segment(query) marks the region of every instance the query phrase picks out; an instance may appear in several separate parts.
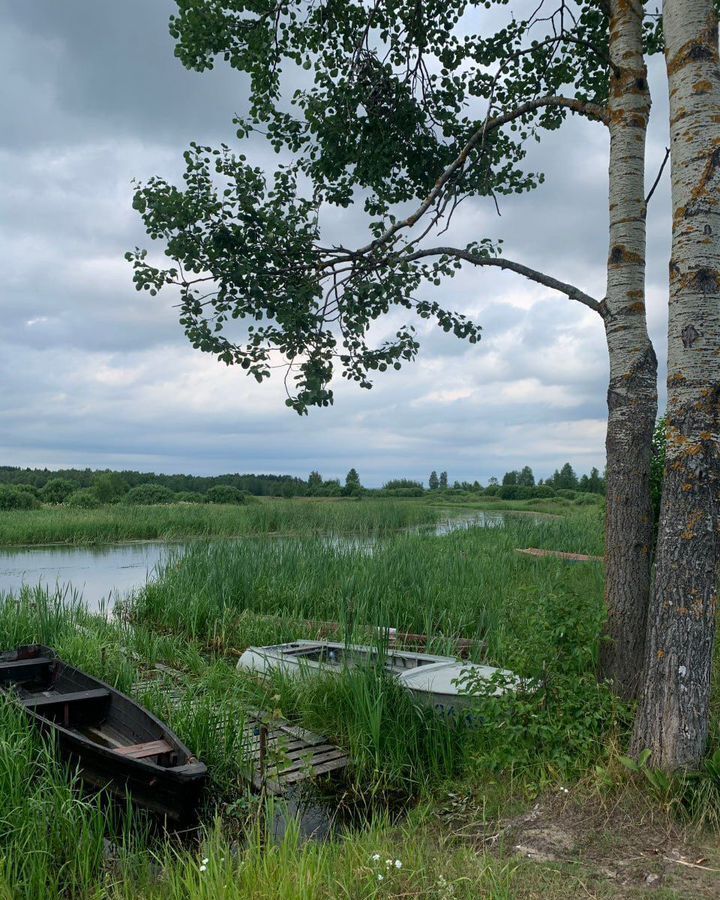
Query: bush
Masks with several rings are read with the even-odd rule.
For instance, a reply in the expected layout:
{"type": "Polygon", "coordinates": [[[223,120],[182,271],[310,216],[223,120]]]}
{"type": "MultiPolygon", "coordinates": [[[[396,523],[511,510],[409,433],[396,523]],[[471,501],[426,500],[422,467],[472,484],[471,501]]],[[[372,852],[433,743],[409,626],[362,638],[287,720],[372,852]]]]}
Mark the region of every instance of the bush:
{"type": "Polygon", "coordinates": [[[576,505],[600,505],[603,501],[602,495],[591,493],[581,493],[576,496],[573,502],[576,505]]]}
{"type": "Polygon", "coordinates": [[[469,678],[465,680],[465,688],[476,697],[478,718],[482,725],[479,735],[480,764],[495,772],[535,766],[541,781],[545,773],[552,772],[572,777],[579,774],[600,756],[608,733],[623,731],[631,720],[629,709],[614,696],[607,685],[598,682],[595,671],[604,612],[602,601],[591,595],[581,595],[561,586],[545,595],[542,604],[528,603],[527,598],[518,597],[517,603],[508,609],[508,625],[511,631],[526,634],[526,640],[513,645],[506,658],[509,667],[527,678],[525,684],[513,691],[513,679],[498,675],[490,682],[469,678]],[[493,696],[497,687],[512,688],[500,696],[493,696]]]}
{"type": "Polygon", "coordinates": [[[165,504],[174,502],[175,496],[173,492],[167,488],[161,485],[150,483],[145,483],[130,489],[124,497],[124,502],[133,505],[150,505],[165,504]]]}
{"type": "Polygon", "coordinates": [[[559,489],[556,491],[556,495],[563,498],[571,500],[575,500],[578,495],[577,491],[570,489],[559,489]]]}
{"type": "Polygon", "coordinates": [[[31,492],[14,486],[0,486],[0,510],[7,510],[34,509],[39,508],[41,504],[31,492]]]}
{"type": "Polygon", "coordinates": [[[102,505],[93,488],[83,488],[73,493],[67,500],[67,505],[72,508],[87,509],[94,509],[102,505]]]}
{"type": "Polygon", "coordinates": [[[40,490],[36,486],[29,484],[17,484],[12,486],[17,490],[24,491],[29,493],[36,499],[40,499],[40,490]]]}
{"type": "Polygon", "coordinates": [[[556,496],[556,492],[551,486],[547,485],[539,485],[534,488],[533,496],[537,498],[551,498],[556,496]]]}
{"type": "Polygon", "coordinates": [[[119,499],[128,492],[128,486],[121,474],[117,472],[109,472],[98,474],[93,481],[93,487],[96,497],[103,503],[109,503],[114,502],[119,499]]]}
{"type": "Polygon", "coordinates": [[[420,486],[415,487],[407,487],[385,488],[378,492],[379,496],[396,497],[419,497],[424,496],[424,489],[420,486]]]}
{"type": "Polygon", "coordinates": [[[246,502],[247,497],[247,493],[229,485],[217,485],[210,488],[206,494],[207,502],[219,504],[241,504],[246,502]]]}
{"type": "Polygon", "coordinates": [[[527,500],[533,497],[535,489],[529,486],[515,485],[502,485],[499,489],[498,495],[503,499],[527,500]]]}
{"type": "Polygon", "coordinates": [[[41,490],[41,497],[44,502],[52,504],[64,503],[77,488],[75,483],[66,479],[56,478],[48,481],[41,490]]]}
{"type": "Polygon", "coordinates": [[[500,486],[496,484],[491,484],[486,487],[484,493],[487,496],[497,496],[500,490],[500,486]]]}

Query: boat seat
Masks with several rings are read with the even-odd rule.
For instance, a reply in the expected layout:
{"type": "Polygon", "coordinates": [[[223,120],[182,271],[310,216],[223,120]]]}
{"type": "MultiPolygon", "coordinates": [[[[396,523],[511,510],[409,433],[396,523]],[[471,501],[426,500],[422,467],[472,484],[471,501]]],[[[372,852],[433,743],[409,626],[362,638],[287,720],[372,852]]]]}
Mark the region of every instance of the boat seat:
{"type": "Polygon", "coordinates": [[[141,759],[173,751],[175,748],[168,742],[164,740],[156,740],[147,742],[113,748],[115,752],[127,758],[134,759],[141,759]]]}
{"type": "Polygon", "coordinates": [[[51,706],[80,703],[95,700],[109,698],[110,694],[109,690],[102,688],[66,693],[53,693],[35,696],[26,698],[22,698],[22,702],[25,707],[29,709],[40,709],[51,706]]]}
{"type": "Polygon", "coordinates": [[[34,679],[43,674],[43,670],[48,669],[50,665],[54,660],[48,657],[38,657],[29,659],[6,661],[0,662],[0,683],[32,681],[34,679]]]}

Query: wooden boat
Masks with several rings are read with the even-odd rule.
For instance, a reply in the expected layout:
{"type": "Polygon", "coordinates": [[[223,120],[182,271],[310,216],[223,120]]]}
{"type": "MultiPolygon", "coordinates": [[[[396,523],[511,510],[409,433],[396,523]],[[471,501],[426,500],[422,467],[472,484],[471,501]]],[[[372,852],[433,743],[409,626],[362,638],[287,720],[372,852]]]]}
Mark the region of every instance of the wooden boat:
{"type": "Polygon", "coordinates": [[[0,654],[0,689],[12,692],[37,727],[43,732],[56,738],[62,757],[78,768],[84,782],[95,787],[105,789],[177,822],[190,821],[196,811],[206,778],[206,768],[165,724],[134,701],[101,681],[63,662],[52,649],[41,645],[28,645],[0,654]]]}
{"type": "Polygon", "coordinates": [[[468,678],[490,681],[495,673],[501,673],[505,684],[499,685],[493,693],[499,695],[518,685],[520,679],[509,671],[462,661],[452,657],[389,649],[384,653],[376,647],[325,641],[298,640],[294,642],[264,647],[249,647],[242,655],[237,664],[237,669],[262,673],[281,671],[294,678],[309,674],[336,673],[348,668],[376,664],[381,660],[384,668],[412,693],[416,701],[431,705],[441,713],[452,713],[470,706],[473,700],[463,688],[463,679],[468,678]]]}

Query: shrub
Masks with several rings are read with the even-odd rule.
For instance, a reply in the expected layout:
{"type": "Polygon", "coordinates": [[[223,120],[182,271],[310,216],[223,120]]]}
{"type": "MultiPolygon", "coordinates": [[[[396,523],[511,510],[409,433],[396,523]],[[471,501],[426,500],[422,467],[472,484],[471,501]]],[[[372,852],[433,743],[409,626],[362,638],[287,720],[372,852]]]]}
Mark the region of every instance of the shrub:
{"type": "Polygon", "coordinates": [[[559,489],[556,491],[556,495],[563,498],[571,500],[575,500],[578,495],[577,491],[570,489],[559,489]]]}
{"type": "Polygon", "coordinates": [[[75,483],[66,479],[56,478],[48,481],[41,490],[41,496],[43,501],[47,503],[55,504],[64,503],[77,488],[75,483]]]}
{"type": "Polygon", "coordinates": [[[89,509],[93,509],[99,507],[101,503],[93,488],[83,488],[75,492],[67,499],[67,505],[72,508],[89,509]]]}
{"type": "Polygon", "coordinates": [[[415,487],[405,487],[385,488],[378,492],[380,496],[397,497],[419,497],[424,495],[424,489],[420,486],[415,487]]]}
{"type": "Polygon", "coordinates": [[[576,496],[573,502],[576,505],[598,505],[602,503],[603,499],[602,495],[591,493],[581,493],[576,496]]]}
{"type": "Polygon", "coordinates": [[[503,499],[527,500],[533,497],[535,489],[529,486],[517,485],[502,485],[499,489],[498,495],[503,499]]]}
{"type": "Polygon", "coordinates": [[[598,682],[595,671],[604,611],[603,603],[596,596],[579,594],[562,586],[544,595],[542,604],[529,603],[522,596],[508,611],[508,627],[526,635],[526,640],[513,645],[506,658],[508,666],[528,679],[519,690],[508,690],[500,696],[493,696],[498,687],[513,687],[513,680],[497,674],[491,683],[477,679],[463,679],[466,689],[476,696],[478,718],[482,725],[479,735],[480,764],[495,772],[534,765],[539,773],[558,772],[565,776],[577,775],[601,754],[607,733],[624,729],[630,721],[629,710],[615,698],[607,685],[598,682]]]}
{"type": "Polygon", "coordinates": [[[119,499],[128,492],[128,486],[121,474],[117,472],[112,472],[108,471],[100,474],[95,477],[93,483],[93,487],[96,497],[103,503],[110,503],[119,499]]]}
{"type": "Polygon", "coordinates": [[[17,484],[12,486],[17,490],[24,491],[30,493],[35,499],[40,499],[40,490],[36,486],[29,484],[17,484]]]}
{"type": "Polygon", "coordinates": [[[14,486],[0,486],[0,510],[38,509],[41,504],[31,492],[14,486]]]}
{"type": "Polygon", "coordinates": [[[206,493],[207,502],[221,504],[241,504],[246,502],[247,493],[232,486],[223,484],[211,487],[206,493]]]}
{"type": "Polygon", "coordinates": [[[124,497],[124,502],[134,505],[151,505],[171,503],[174,502],[175,496],[173,492],[167,488],[161,485],[150,483],[145,483],[130,489],[124,497]]]}
{"type": "Polygon", "coordinates": [[[551,486],[547,485],[539,485],[534,488],[533,496],[537,498],[550,498],[556,496],[556,492],[551,486]]]}

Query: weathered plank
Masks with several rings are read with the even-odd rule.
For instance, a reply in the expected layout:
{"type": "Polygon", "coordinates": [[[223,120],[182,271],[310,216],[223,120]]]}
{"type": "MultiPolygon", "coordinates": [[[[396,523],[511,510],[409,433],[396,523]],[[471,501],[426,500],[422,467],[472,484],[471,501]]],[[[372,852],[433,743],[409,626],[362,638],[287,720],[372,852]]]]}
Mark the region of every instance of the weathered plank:
{"type": "MultiPolygon", "coordinates": [[[[242,742],[244,753],[253,770],[251,781],[255,788],[275,794],[281,794],[292,785],[340,770],[350,763],[346,753],[326,738],[262,710],[251,708],[246,710],[242,730],[242,742]],[[264,743],[265,756],[261,765],[261,747],[264,743]]],[[[185,699],[178,684],[185,676],[165,665],[157,664],[147,674],[146,679],[134,684],[134,692],[139,695],[149,690],[159,690],[171,705],[180,705],[185,699]]],[[[217,721],[218,730],[227,727],[228,721],[217,721]]],[[[203,699],[198,697],[191,700],[190,705],[198,705],[203,699]]]]}

